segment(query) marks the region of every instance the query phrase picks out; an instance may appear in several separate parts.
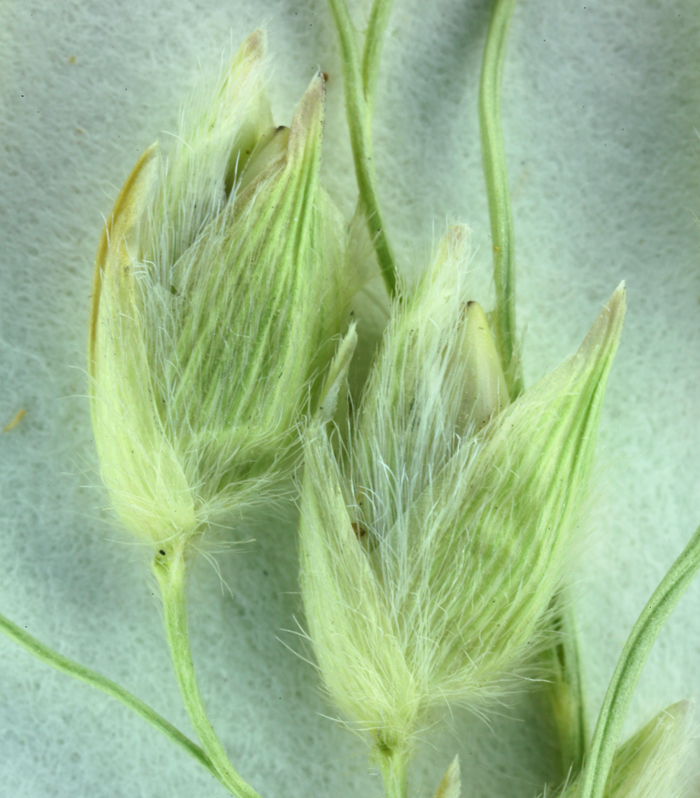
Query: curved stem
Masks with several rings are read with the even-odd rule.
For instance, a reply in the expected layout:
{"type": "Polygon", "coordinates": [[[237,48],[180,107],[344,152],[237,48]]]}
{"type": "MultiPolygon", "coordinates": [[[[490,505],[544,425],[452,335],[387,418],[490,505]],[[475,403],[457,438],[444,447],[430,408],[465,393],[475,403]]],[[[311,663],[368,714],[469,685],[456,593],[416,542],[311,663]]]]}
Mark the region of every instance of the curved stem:
{"type": "Polygon", "coordinates": [[[603,798],[605,788],[621,730],[631,698],[649,653],[661,629],[700,568],[700,526],[681,554],[664,577],[636,622],[624,648],[606,694],[598,719],[584,772],[585,776],[579,798],[603,798]]]}
{"type": "MultiPolygon", "coordinates": [[[[380,269],[389,295],[394,296],[397,289],[397,270],[395,258],[387,236],[379,204],[372,148],[370,107],[366,99],[358,45],[345,0],[328,0],[338,35],[344,82],[347,119],[359,193],[359,202],[366,217],[369,233],[375,249],[380,269]]],[[[371,75],[376,75],[375,55],[380,51],[378,42],[368,58],[371,75]]],[[[379,20],[384,18],[380,7],[379,20]]]]}
{"type": "Polygon", "coordinates": [[[61,672],[79,680],[116,699],[141,717],[167,737],[170,741],[184,750],[206,768],[218,779],[219,777],[212,763],[203,750],[149,706],[124,688],[95,671],[88,668],[59,654],[0,614],[0,631],[39,660],[61,672]]]}
{"type": "Polygon", "coordinates": [[[363,91],[367,108],[367,113],[370,119],[373,114],[377,81],[385,32],[394,0],[374,0],[370,14],[365,40],[362,62],[362,75],[363,91]]]}
{"type": "Polygon", "coordinates": [[[494,316],[494,332],[511,397],[515,398],[523,389],[516,337],[514,234],[500,112],[500,96],[508,28],[516,0],[495,0],[493,8],[482,63],[479,94],[479,118],[483,165],[488,202],[493,249],[494,277],[496,292],[496,308],[494,316]]]}
{"type": "Polygon", "coordinates": [[[178,542],[168,547],[166,555],[158,554],[154,560],[153,569],[161,590],[163,606],[163,619],[175,674],[187,713],[204,750],[222,783],[236,798],[261,798],[254,789],[244,781],[230,762],[226,753],[208,718],[196,677],[189,641],[185,596],[185,557],[183,544],[178,542]]]}

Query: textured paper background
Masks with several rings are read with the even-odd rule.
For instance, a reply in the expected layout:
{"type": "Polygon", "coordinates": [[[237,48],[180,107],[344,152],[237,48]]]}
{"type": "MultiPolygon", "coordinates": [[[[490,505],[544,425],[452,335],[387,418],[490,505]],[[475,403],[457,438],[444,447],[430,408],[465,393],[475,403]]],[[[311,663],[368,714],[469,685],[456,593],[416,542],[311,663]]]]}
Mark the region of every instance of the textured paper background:
{"type": "MultiPolygon", "coordinates": [[[[0,611],[60,651],[124,684],[189,733],[170,670],[146,555],[114,528],[97,475],[85,391],[85,336],[93,257],[103,219],[132,165],[146,146],[175,130],[179,102],[252,28],[267,22],[273,69],[270,92],[277,121],[288,124],[296,100],[318,66],[330,75],[324,163],[325,183],[347,215],[355,201],[334,33],[324,0],[5,1],[0,12],[0,427],[25,407],[23,422],[0,438],[0,611]]],[[[600,438],[597,496],[576,581],[591,716],[595,715],[629,629],[648,596],[700,520],[700,227],[700,14],[695,0],[638,0],[634,2],[523,0],[513,18],[503,93],[504,126],[517,235],[519,323],[525,332],[525,371],[530,384],[573,350],[620,279],[627,279],[629,315],[608,391],[600,438]]],[[[255,541],[216,558],[232,593],[222,592],[215,570],[203,559],[193,569],[190,590],[193,651],[212,717],[236,763],[264,798],[382,796],[381,783],[368,767],[362,743],[333,722],[312,669],[279,642],[298,648],[294,617],[301,618],[296,576],[294,525],[269,515],[231,532],[231,538],[255,541]]],[[[490,246],[476,120],[477,77],[490,4],[484,0],[396,0],[385,49],[375,123],[376,165],[390,233],[406,268],[416,270],[448,221],[466,221],[475,230],[474,297],[489,305],[490,246]]],[[[223,796],[224,792],[207,774],[122,706],[40,664],[5,639],[0,639],[0,795],[14,798],[223,796]]],[[[429,798],[454,753],[461,754],[465,797],[534,798],[552,772],[552,750],[534,698],[523,691],[487,723],[457,710],[426,735],[411,773],[411,795],[429,798]]],[[[662,635],[643,675],[628,718],[628,732],[672,701],[696,696],[700,682],[700,584],[693,585],[662,635]]],[[[361,29],[369,1],[352,4],[361,29]]]]}

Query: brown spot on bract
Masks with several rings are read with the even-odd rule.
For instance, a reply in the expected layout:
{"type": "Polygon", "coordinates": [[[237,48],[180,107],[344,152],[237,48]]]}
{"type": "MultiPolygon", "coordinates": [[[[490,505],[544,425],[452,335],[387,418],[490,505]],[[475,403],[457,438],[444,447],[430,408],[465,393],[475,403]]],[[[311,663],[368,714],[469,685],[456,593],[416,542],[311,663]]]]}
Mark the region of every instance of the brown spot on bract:
{"type": "Polygon", "coordinates": [[[352,522],[351,526],[358,540],[360,540],[367,535],[367,530],[358,522],[352,522]]]}

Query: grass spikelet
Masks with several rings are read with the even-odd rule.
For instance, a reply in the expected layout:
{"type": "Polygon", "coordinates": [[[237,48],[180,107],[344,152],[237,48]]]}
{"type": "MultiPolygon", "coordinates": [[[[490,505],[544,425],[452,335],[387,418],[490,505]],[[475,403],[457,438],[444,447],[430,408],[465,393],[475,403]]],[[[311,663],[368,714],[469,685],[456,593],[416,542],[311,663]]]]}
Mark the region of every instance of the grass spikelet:
{"type": "Polygon", "coordinates": [[[323,76],[317,75],[300,101],[289,129],[274,126],[263,82],[265,34],[257,30],[247,39],[216,86],[195,94],[182,110],[180,131],[167,158],[156,143],[145,153],[122,189],[104,231],[97,258],[89,334],[89,367],[93,424],[103,475],[118,514],[131,530],[155,545],[176,535],[191,535],[221,515],[262,500],[292,467],[299,419],[314,408],[348,303],[348,284],[344,276],[342,220],[318,181],[325,98],[323,76]]]}
{"type": "MultiPolygon", "coordinates": [[[[684,758],[688,751],[690,742],[689,726],[692,713],[690,702],[682,701],[668,707],[617,748],[605,789],[605,798],[679,798],[683,793],[683,779],[679,777],[684,758]]],[[[583,779],[580,775],[574,782],[566,786],[558,794],[560,798],[575,798],[579,795],[583,779]]]]}
{"type": "Polygon", "coordinates": [[[484,314],[479,309],[471,324],[468,291],[464,270],[468,252],[468,230],[457,226],[448,233],[429,269],[408,299],[398,301],[362,400],[347,457],[336,462],[326,431],[317,423],[306,437],[301,524],[302,587],[310,633],[326,684],[337,705],[372,736],[376,752],[393,748],[403,756],[431,708],[450,701],[476,707],[501,693],[514,672],[530,659],[543,638],[551,598],[560,584],[578,508],[585,495],[606,379],[617,347],[624,314],[624,290],[620,287],[602,312],[577,353],[511,404],[484,314]]]}
{"type": "Polygon", "coordinates": [[[678,778],[683,760],[688,750],[690,741],[689,726],[692,713],[689,702],[683,701],[675,704],[660,713],[621,746],[617,750],[609,778],[607,789],[611,798],[680,798],[682,791],[682,779],[678,778]]]}

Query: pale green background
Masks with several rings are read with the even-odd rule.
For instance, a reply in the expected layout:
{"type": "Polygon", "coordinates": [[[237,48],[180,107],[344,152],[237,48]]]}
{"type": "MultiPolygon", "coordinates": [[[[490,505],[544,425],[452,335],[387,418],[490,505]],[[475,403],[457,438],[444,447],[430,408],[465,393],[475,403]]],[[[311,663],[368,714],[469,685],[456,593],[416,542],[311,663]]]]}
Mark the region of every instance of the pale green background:
{"type": "MultiPolygon", "coordinates": [[[[0,427],[26,407],[23,423],[0,439],[0,610],[54,647],[123,683],[189,732],[171,673],[145,555],[112,525],[96,469],[85,390],[85,338],[92,263],[102,222],[124,178],[145,146],[175,130],[179,102],[202,75],[212,75],[231,46],[266,21],[273,67],[270,92],[277,121],[288,124],[295,102],[318,66],[330,75],[324,168],[327,186],[347,214],[355,204],[334,33],[324,0],[120,0],[5,0],[0,15],[0,427]]],[[[700,11],[696,0],[582,1],[522,0],[513,19],[503,91],[504,127],[517,234],[519,320],[525,333],[525,371],[529,384],[573,350],[620,279],[628,280],[629,314],[603,413],[596,503],[581,534],[586,543],[576,573],[590,711],[594,715],[629,629],[646,599],[700,520],[700,227],[700,11]]],[[[230,535],[249,544],[217,558],[232,595],[221,591],[215,571],[202,559],[193,570],[190,593],[194,652],[206,699],[232,757],[264,798],[380,798],[381,784],[368,768],[362,744],[333,721],[312,669],[280,643],[302,650],[292,631],[302,619],[297,592],[294,523],[280,524],[272,514],[230,535]]],[[[475,296],[488,306],[490,249],[476,117],[476,84],[489,7],[487,0],[396,0],[387,38],[376,112],[376,160],[389,231],[406,267],[416,269],[447,221],[465,221],[475,230],[475,296]]],[[[0,795],[12,798],[176,798],[225,795],[209,775],[120,705],[32,660],[12,643],[0,638],[0,795]]],[[[489,724],[459,710],[425,737],[411,774],[411,795],[428,798],[455,752],[462,758],[466,798],[534,798],[551,772],[551,747],[524,687],[489,724]]],[[[700,584],[693,585],[658,642],[631,707],[628,731],[676,699],[697,696],[700,679],[700,584]]],[[[360,27],[370,0],[352,5],[360,27]]],[[[697,775],[700,748],[696,742],[691,767],[697,775]]]]}

